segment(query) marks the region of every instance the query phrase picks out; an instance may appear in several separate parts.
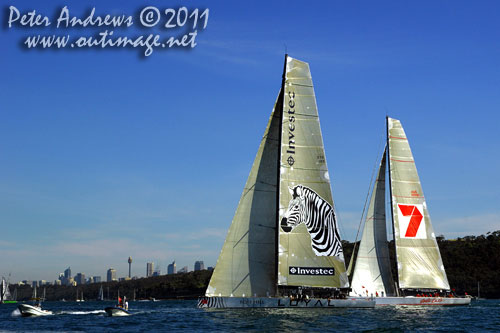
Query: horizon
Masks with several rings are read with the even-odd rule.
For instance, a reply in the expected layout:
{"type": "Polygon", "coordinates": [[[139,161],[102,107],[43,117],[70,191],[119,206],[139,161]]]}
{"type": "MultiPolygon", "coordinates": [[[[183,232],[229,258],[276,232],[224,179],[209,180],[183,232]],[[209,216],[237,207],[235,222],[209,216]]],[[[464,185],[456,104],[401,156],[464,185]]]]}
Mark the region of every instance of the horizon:
{"type": "MultiPolygon", "coordinates": [[[[382,151],[386,114],[402,121],[414,156],[436,235],[443,235],[448,239],[485,234],[500,229],[500,188],[500,156],[494,152],[500,148],[499,121],[500,21],[496,18],[500,4],[492,0],[474,4],[465,1],[402,3],[395,1],[344,3],[339,1],[314,3],[256,2],[246,4],[189,0],[188,8],[211,9],[206,29],[199,29],[194,49],[158,49],[146,57],[143,49],[32,50],[21,47],[21,39],[29,35],[65,33],[90,35],[106,29],[92,27],[58,30],[53,27],[7,27],[10,4],[23,13],[33,10],[54,19],[65,4],[72,14],[82,18],[93,6],[97,14],[135,14],[146,5],[115,1],[14,1],[2,7],[0,36],[4,48],[0,55],[5,70],[0,80],[0,219],[3,229],[0,250],[6,260],[0,261],[0,275],[12,274],[11,280],[55,280],[65,268],[103,278],[108,267],[115,267],[118,276],[128,275],[127,257],[133,257],[132,271],[145,273],[147,262],[159,263],[163,272],[174,259],[180,267],[192,267],[197,259],[207,266],[215,266],[280,87],[285,50],[292,57],[310,63],[335,206],[343,239],[354,242],[373,170],[382,151]]],[[[115,28],[115,34],[146,34],[151,31],[134,26],[115,28]]],[[[160,8],[178,8],[186,3],[152,4],[160,8]]],[[[170,31],[154,30],[166,36],[170,31]]]]}

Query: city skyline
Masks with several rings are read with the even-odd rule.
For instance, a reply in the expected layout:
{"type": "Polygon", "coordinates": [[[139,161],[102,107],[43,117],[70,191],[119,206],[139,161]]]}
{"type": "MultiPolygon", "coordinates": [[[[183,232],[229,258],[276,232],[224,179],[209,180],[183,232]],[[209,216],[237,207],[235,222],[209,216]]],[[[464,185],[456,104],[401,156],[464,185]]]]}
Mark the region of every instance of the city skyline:
{"type": "MultiPolygon", "coordinates": [[[[202,258],[206,266],[215,266],[217,260],[280,88],[285,53],[310,64],[335,207],[342,238],[354,242],[373,171],[382,152],[386,114],[402,121],[413,152],[435,232],[449,239],[500,230],[500,189],[493,184],[500,183],[500,155],[499,115],[500,21],[497,17],[500,3],[494,1],[412,2],[385,1],[348,3],[340,1],[301,2],[259,1],[248,3],[193,0],[188,7],[211,10],[206,29],[198,31],[196,48],[157,50],[147,58],[137,49],[98,48],[71,50],[28,50],[21,45],[26,35],[47,34],[96,35],[105,27],[72,28],[7,26],[8,6],[2,7],[0,38],[3,46],[0,61],[5,64],[0,81],[0,221],[2,225],[0,273],[16,281],[24,279],[53,280],[60,270],[70,266],[76,271],[105,277],[103,270],[114,266],[118,276],[128,276],[128,255],[133,258],[132,275],[145,274],[146,262],[154,262],[164,273],[174,259],[178,270],[202,258]]],[[[93,2],[69,0],[64,2],[28,0],[11,4],[24,14],[32,10],[52,18],[66,5],[72,15],[83,16],[94,6],[96,15],[113,14],[136,15],[146,5],[120,1],[93,2]]],[[[181,34],[180,29],[140,29],[137,21],[130,28],[115,28],[115,36],[157,33],[163,37],[181,34]]],[[[155,3],[161,9],[183,3],[155,3]]]]}
{"type": "MultiPolygon", "coordinates": [[[[57,273],[57,277],[52,280],[50,278],[44,279],[38,279],[24,278],[15,281],[9,280],[9,283],[13,284],[25,281],[37,283],[40,281],[44,281],[48,284],[55,284],[56,281],[60,281],[63,284],[71,284],[76,281],[77,285],[82,285],[81,280],[86,282],[82,284],[93,283],[99,283],[102,281],[110,282],[111,281],[118,281],[122,279],[129,279],[127,267],[127,274],[123,276],[119,275],[116,269],[109,267],[105,270],[105,274],[99,275],[91,274],[87,274],[84,272],[77,272],[73,276],[71,266],[69,266],[62,272],[57,273]],[[106,279],[102,280],[102,276],[106,276],[106,279]],[[87,282],[90,280],[95,280],[91,282],[87,282]],[[76,277],[80,275],[80,279],[76,277]],[[96,278],[99,281],[95,281],[96,278]]],[[[208,269],[209,270],[214,268],[209,266],[210,267],[205,268],[203,260],[196,260],[193,264],[191,270],[189,265],[183,266],[182,269],[186,269],[186,271],[181,271],[174,268],[172,272],[168,271],[163,275],[182,273],[208,269]]],[[[155,262],[146,262],[146,274],[143,275],[139,274],[132,274],[131,279],[152,277],[153,276],[162,275],[159,267],[155,267],[155,262]]],[[[167,265],[171,267],[171,264],[167,265]]],[[[175,266],[175,261],[173,263],[175,266]]]]}

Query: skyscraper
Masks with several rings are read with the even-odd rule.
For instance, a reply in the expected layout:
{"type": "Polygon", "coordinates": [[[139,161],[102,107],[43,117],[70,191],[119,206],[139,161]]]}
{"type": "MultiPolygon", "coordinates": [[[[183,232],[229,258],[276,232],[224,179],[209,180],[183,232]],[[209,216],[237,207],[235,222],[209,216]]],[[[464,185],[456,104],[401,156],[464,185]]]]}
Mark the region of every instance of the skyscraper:
{"type": "Polygon", "coordinates": [[[153,275],[154,268],[154,264],[152,261],[151,263],[147,263],[146,273],[146,277],[149,277],[153,275]]]}
{"type": "Polygon", "coordinates": [[[167,270],[168,274],[176,274],[176,264],[174,260],[173,263],[168,265],[168,269],[167,270]]]}
{"type": "Polygon", "coordinates": [[[64,277],[68,280],[72,277],[71,270],[71,269],[69,266],[64,272],[64,277]]]}
{"type": "Polygon", "coordinates": [[[112,268],[110,268],[109,270],[108,268],[107,275],[107,282],[116,281],[117,281],[116,274],[116,270],[112,268]]]}
{"type": "Polygon", "coordinates": [[[202,261],[196,261],[194,265],[194,271],[204,270],[205,269],[204,266],[204,262],[202,261]]]}
{"type": "Polygon", "coordinates": [[[77,285],[81,285],[85,284],[86,280],[85,282],[85,273],[77,273],[75,277],[75,283],[76,281],[77,285]]]}

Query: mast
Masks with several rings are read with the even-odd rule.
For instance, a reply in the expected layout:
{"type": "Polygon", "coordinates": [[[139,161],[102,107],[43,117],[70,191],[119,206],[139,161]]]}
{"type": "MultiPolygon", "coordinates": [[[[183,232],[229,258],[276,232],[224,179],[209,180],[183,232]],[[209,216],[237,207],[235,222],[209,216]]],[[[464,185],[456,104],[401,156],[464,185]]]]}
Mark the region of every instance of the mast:
{"type": "MultiPolygon", "coordinates": [[[[393,240],[394,244],[395,258],[394,262],[396,267],[396,273],[398,272],[397,251],[395,232],[394,219],[393,205],[392,186],[391,167],[390,156],[389,133],[389,118],[386,114],[386,135],[387,143],[386,141],[387,149],[387,161],[389,180],[390,205],[391,209],[391,222],[393,233],[393,240]]],[[[397,296],[399,296],[399,274],[396,274],[395,288],[397,296]]]]}
{"type": "Polygon", "coordinates": [[[278,98],[281,99],[281,107],[279,111],[279,122],[278,129],[279,127],[278,142],[277,167],[277,177],[276,200],[275,233],[275,290],[276,296],[279,295],[278,286],[278,279],[279,267],[278,263],[279,251],[279,213],[280,197],[281,165],[281,156],[282,134],[283,113],[285,93],[284,93],[286,74],[286,68],[288,55],[286,52],[285,56],[283,72],[282,77],[281,92],[281,96],[278,98]]]}

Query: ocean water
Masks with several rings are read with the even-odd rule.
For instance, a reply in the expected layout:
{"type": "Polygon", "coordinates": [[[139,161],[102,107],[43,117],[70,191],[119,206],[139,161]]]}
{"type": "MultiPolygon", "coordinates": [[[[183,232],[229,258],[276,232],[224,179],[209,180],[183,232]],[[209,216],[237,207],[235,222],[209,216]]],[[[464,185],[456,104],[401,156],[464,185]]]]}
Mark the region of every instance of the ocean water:
{"type": "Polygon", "coordinates": [[[470,306],[460,307],[379,307],[372,309],[240,309],[208,310],[196,309],[196,301],[129,302],[129,307],[133,315],[126,317],[107,317],[103,309],[113,302],[44,302],[43,308],[55,312],[52,316],[23,318],[19,315],[16,304],[0,304],[0,332],[146,332],[199,331],[211,332],[220,331],[308,331],[329,332],[333,331],[392,332],[473,332],[500,331],[500,300],[473,300],[470,306]]]}

